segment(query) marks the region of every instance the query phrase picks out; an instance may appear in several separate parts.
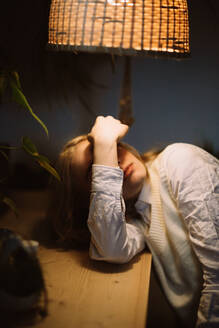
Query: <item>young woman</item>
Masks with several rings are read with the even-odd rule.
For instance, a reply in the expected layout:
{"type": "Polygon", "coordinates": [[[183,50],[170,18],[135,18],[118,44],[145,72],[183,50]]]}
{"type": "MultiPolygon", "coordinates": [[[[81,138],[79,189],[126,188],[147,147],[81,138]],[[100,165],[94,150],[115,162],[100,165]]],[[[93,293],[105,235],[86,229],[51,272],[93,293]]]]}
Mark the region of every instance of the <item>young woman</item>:
{"type": "Polygon", "coordinates": [[[120,141],[128,133],[128,126],[110,116],[105,117],[99,116],[89,134],[78,137],[68,142],[59,158],[60,170],[63,180],[62,200],[60,210],[54,221],[55,228],[63,240],[87,239],[90,245],[89,252],[91,259],[122,263],[129,261],[147,245],[152,253],[154,265],[164,291],[170,303],[182,320],[186,327],[219,327],[219,161],[201,148],[190,144],[176,143],[169,146],[158,154],[144,155],[140,156],[136,150],[120,141]]]}

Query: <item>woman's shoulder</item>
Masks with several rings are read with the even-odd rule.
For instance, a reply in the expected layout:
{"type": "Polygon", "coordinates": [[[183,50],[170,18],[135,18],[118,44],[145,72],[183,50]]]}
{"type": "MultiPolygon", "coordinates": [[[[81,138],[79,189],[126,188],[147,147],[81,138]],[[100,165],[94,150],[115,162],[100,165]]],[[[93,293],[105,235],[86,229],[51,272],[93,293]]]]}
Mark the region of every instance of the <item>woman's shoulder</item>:
{"type": "Polygon", "coordinates": [[[198,169],[203,168],[204,166],[209,164],[218,167],[219,166],[219,162],[216,158],[206,151],[198,146],[192,144],[184,143],[174,143],[167,146],[160,154],[158,160],[161,168],[165,169],[169,176],[170,175],[181,174],[185,175],[194,173],[198,169]]]}
{"type": "Polygon", "coordinates": [[[198,155],[196,154],[204,151],[204,150],[198,146],[197,146],[193,144],[178,142],[170,144],[167,146],[166,146],[162,152],[163,154],[167,155],[167,154],[171,155],[178,154],[186,154],[186,155],[190,154],[191,156],[194,155],[198,155]]]}
{"type": "Polygon", "coordinates": [[[215,161],[218,162],[218,159],[217,159],[212,155],[205,150],[198,146],[193,144],[185,143],[174,143],[169,145],[161,152],[161,156],[164,158],[171,158],[179,162],[182,160],[190,161],[194,159],[198,160],[199,158],[203,160],[211,161],[215,161]]]}

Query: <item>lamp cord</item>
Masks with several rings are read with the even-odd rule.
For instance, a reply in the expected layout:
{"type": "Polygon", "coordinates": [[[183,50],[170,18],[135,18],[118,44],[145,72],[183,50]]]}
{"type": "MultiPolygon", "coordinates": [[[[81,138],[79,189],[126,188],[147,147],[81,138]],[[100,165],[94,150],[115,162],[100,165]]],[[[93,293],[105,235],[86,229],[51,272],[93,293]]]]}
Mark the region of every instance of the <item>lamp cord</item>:
{"type": "Polygon", "coordinates": [[[118,117],[121,122],[130,126],[134,123],[133,111],[132,104],[132,97],[131,68],[131,58],[128,56],[125,57],[124,72],[123,79],[122,83],[120,101],[119,103],[120,107],[118,117]]]}

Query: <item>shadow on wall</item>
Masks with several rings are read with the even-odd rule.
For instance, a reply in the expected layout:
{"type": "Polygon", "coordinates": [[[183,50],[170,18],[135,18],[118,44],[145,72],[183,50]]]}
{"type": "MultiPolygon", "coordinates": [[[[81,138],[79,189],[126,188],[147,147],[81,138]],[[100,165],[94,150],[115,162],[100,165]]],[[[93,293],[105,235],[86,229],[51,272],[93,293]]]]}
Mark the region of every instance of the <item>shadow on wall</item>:
{"type": "MultiPolygon", "coordinates": [[[[9,2],[0,3],[0,27],[3,32],[0,38],[0,47],[3,64],[10,62],[18,69],[25,94],[34,110],[46,124],[49,130],[50,138],[46,139],[38,124],[16,106],[7,104],[1,105],[1,118],[0,141],[15,145],[17,140],[23,135],[27,135],[31,137],[41,153],[54,160],[65,142],[76,135],[88,132],[97,114],[117,116],[123,58],[118,58],[116,65],[116,72],[114,76],[110,56],[98,55],[48,52],[45,48],[47,41],[49,8],[50,0],[39,0],[33,3],[27,0],[22,0],[13,4],[13,11],[9,2]]],[[[219,48],[215,42],[219,28],[215,29],[215,22],[206,0],[191,1],[192,37],[192,59],[186,62],[179,63],[143,58],[134,58],[133,63],[133,104],[136,121],[126,140],[141,151],[160,144],[164,146],[174,141],[189,142],[202,145],[206,139],[213,143],[213,147],[218,147],[217,129],[219,99],[217,86],[219,70],[218,59],[219,48]]],[[[28,161],[17,153],[11,153],[11,163],[25,163],[29,166],[28,161]]]]}
{"type": "MultiPolygon", "coordinates": [[[[41,152],[53,159],[57,154],[64,143],[75,135],[86,133],[93,123],[96,116],[106,112],[108,106],[103,107],[100,98],[111,88],[113,72],[111,57],[102,55],[78,54],[63,52],[50,52],[46,50],[48,27],[48,18],[50,1],[40,0],[33,4],[26,0],[21,0],[20,3],[14,2],[13,11],[8,3],[0,3],[0,29],[5,32],[0,36],[0,67],[11,67],[17,69],[20,75],[24,93],[32,107],[49,129],[50,139],[46,139],[38,124],[32,120],[21,108],[14,104],[0,104],[2,116],[2,126],[0,130],[0,142],[6,141],[11,145],[16,145],[16,141],[23,135],[33,136],[35,142],[41,152]]],[[[22,155],[12,153],[11,158],[13,162],[21,160],[26,161],[22,155]]]]}

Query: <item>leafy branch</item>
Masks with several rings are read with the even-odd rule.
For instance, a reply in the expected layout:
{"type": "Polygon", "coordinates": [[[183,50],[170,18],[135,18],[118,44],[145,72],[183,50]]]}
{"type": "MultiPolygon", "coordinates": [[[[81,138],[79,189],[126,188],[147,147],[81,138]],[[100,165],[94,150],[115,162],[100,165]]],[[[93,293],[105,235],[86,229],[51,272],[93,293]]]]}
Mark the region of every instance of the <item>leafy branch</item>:
{"type": "Polygon", "coordinates": [[[46,126],[42,121],[33,111],[28,102],[28,101],[23,93],[18,73],[15,71],[6,70],[2,70],[1,72],[0,70],[0,96],[2,99],[4,93],[8,87],[11,89],[12,95],[12,99],[14,102],[27,109],[34,119],[39,123],[46,133],[47,137],[49,135],[48,130],[46,126]]]}
{"type": "MultiPolygon", "coordinates": [[[[39,123],[45,132],[48,138],[49,134],[46,125],[42,121],[34,112],[29,104],[28,100],[23,93],[20,81],[19,74],[14,70],[5,70],[0,70],[0,101],[2,102],[3,97],[8,90],[10,91],[11,97],[14,102],[18,104],[22,107],[28,110],[29,114],[39,123]]],[[[62,181],[58,173],[55,169],[50,163],[49,159],[39,153],[36,147],[29,137],[23,135],[21,142],[21,147],[12,147],[0,145],[0,155],[4,157],[6,161],[9,160],[7,155],[6,150],[15,150],[22,149],[34,159],[41,167],[47,171],[59,181],[62,181]]],[[[10,198],[0,194],[0,202],[3,202],[13,210],[16,215],[17,213],[16,206],[14,202],[10,198]]],[[[0,182],[3,183],[4,177],[0,182]]]]}
{"type": "Polygon", "coordinates": [[[27,137],[22,137],[22,147],[28,154],[32,156],[35,161],[39,163],[38,164],[46,170],[52,175],[60,182],[61,182],[61,179],[59,175],[56,170],[52,167],[48,158],[44,156],[39,154],[37,149],[35,145],[33,143],[30,138],[26,136],[27,137]]]}

